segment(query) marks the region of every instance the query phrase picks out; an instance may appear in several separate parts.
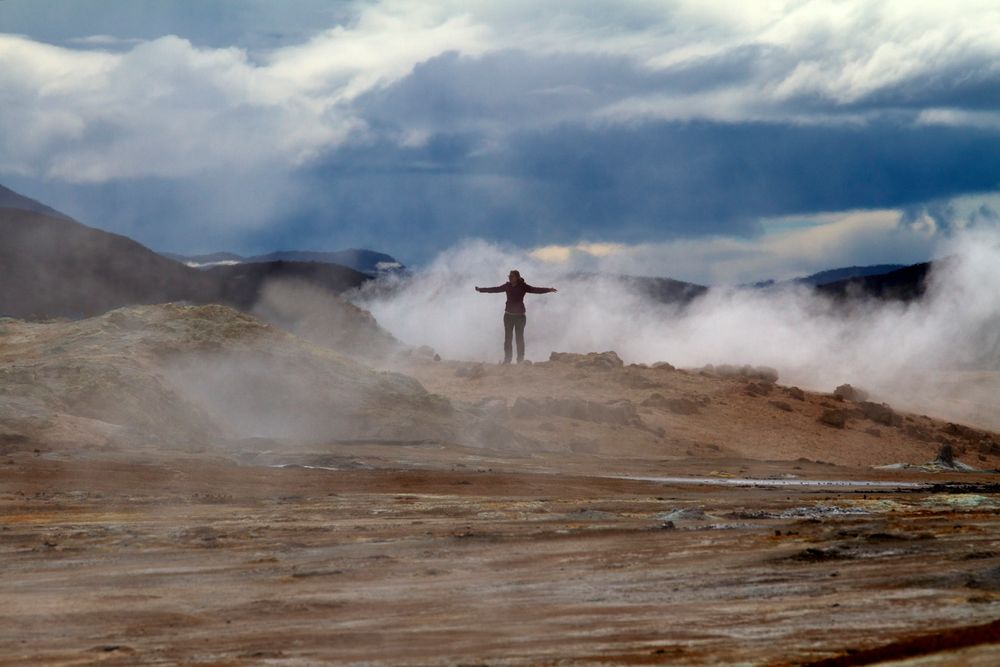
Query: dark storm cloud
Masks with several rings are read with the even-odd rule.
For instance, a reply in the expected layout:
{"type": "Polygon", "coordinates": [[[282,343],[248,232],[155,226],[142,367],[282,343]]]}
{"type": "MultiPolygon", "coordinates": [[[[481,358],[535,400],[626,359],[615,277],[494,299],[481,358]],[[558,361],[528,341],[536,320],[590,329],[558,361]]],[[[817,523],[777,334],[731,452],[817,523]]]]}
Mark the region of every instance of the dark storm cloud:
{"type": "Polygon", "coordinates": [[[795,61],[780,49],[758,45],[743,45],[710,57],[697,58],[663,69],[647,69],[628,56],[571,53],[542,55],[511,49],[470,58],[451,51],[418,64],[408,76],[393,85],[361,96],[355,105],[361,116],[380,130],[423,128],[452,131],[457,128],[501,123],[505,127],[535,126],[567,119],[582,120],[589,114],[625,98],[652,94],[689,95],[747,82],[765,73],[773,77],[791,70],[795,61]]]}
{"type": "Polygon", "coordinates": [[[631,91],[700,91],[728,84],[762,68],[775,69],[784,56],[773,49],[743,48],[655,73],[637,67],[626,58],[562,56],[544,58],[513,50],[472,59],[449,53],[424,63],[397,84],[356,100],[357,113],[370,121],[372,131],[365,140],[339,148],[313,167],[317,208],[336,212],[333,228],[369,226],[396,233],[415,228],[416,244],[434,248],[438,237],[480,236],[522,244],[567,243],[580,238],[632,242],[712,235],[752,236],[761,217],[854,209],[913,207],[923,202],[994,189],[1000,184],[1000,133],[985,129],[913,124],[911,115],[891,116],[861,124],[795,124],[787,122],[724,122],[639,119],[628,122],[582,121],[577,118],[631,91]],[[405,135],[418,129],[425,134],[408,146],[405,135]]]}

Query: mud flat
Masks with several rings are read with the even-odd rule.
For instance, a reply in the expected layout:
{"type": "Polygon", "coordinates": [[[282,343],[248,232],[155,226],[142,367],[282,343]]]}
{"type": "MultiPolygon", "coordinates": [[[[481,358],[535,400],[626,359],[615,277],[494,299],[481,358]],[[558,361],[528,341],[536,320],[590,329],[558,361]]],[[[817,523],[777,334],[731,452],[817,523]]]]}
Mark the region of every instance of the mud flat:
{"type": "MultiPolygon", "coordinates": [[[[406,468],[381,464],[358,449],[353,470],[278,468],[200,457],[151,457],[141,464],[111,457],[69,461],[17,452],[0,460],[0,552],[5,569],[0,584],[0,665],[263,665],[384,664],[388,665],[859,664],[921,656],[920,665],[995,665],[1000,653],[1000,491],[990,476],[893,474],[899,487],[728,486],[602,477],[613,462],[595,460],[592,475],[539,472],[497,459],[487,466],[406,468]]],[[[803,478],[841,479],[851,471],[799,465],[803,478]]],[[[749,476],[767,476],[775,467],[746,460],[749,476]]],[[[703,467],[677,463],[678,475],[705,475],[703,467]]]]}

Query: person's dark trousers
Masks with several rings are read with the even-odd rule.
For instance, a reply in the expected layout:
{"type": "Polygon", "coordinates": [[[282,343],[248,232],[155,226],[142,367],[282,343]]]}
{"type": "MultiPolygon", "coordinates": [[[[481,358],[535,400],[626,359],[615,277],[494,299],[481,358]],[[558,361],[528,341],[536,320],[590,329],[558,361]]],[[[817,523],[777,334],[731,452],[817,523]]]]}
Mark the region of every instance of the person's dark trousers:
{"type": "Polygon", "coordinates": [[[510,363],[512,356],[512,338],[516,337],[517,355],[517,361],[520,362],[524,360],[524,330],[526,323],[526,314],[520,314],[504,313],[504,328],[505,332],[504,347],[504,363],[510,363]]]}

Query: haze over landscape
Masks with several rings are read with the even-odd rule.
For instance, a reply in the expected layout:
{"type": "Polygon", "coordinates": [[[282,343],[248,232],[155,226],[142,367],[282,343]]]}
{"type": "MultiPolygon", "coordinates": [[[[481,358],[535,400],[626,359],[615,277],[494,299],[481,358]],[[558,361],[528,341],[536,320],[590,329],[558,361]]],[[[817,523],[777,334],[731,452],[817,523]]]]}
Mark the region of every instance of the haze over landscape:
{"type": "Polygon", "coordinates": [[[319,1],[7,0],[0,2],[0,555],[0,664],[396,664],[868,664],[995,665],[1000,654],[1000,263],[1000,8],[994,2],[629,0],[580,3],[384,0],[319,1]],[[472,289],[502,285],[515,267],[531,285],[559,291],[526,295],[526,363],[502,364],[504,296],[472,289]]]}

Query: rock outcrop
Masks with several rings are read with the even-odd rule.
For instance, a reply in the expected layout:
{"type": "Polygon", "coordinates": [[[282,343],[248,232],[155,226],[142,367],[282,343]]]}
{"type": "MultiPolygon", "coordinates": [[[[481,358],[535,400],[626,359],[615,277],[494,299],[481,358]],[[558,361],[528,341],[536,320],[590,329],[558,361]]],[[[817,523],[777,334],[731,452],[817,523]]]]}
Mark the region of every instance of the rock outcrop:
{"type": "Polygon", "coordinates": [[[834,396],[843,400],[858,402],[867,401],[869,397],[868,392],[858,388],[856,388],[849,384],[844,384],[835,388],[834,392],[834,396]]]}
{"type": "Polygon", "coordinates": [[[614,370],[624,368],[624,363],[615,351],[598,352],[584,354],[552,352],[548,361],[552,362],[570,364],[577,368],[605,370],[614,370]]]}
{"type": "Polygon", "coordinates": [[[744,378],[752,380],[756,380],[768,383],[777,383],[779,376],[778,371],[770,367],[745,365],[739,366],[727,364],[715,365],[710,364],[702,367],[701,372],[718,377],[733,378],[744,378]]]}

